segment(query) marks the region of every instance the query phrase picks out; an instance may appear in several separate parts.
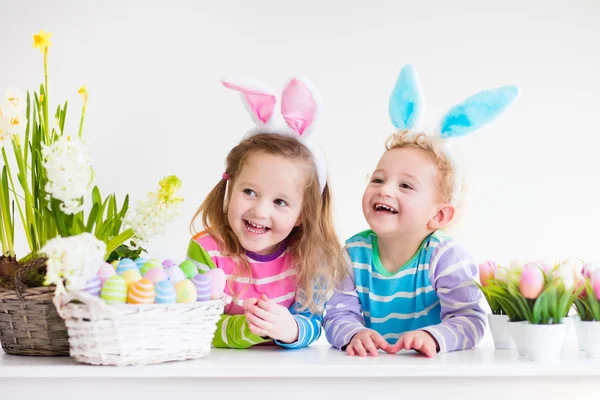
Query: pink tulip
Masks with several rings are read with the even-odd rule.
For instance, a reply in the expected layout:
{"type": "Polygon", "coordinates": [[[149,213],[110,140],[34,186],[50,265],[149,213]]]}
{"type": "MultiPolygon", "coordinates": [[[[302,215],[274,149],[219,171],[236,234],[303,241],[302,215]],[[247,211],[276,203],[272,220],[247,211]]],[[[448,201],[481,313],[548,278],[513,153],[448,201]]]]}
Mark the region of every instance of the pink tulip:
{"type": "Polygon", "coordinates": [[[498,269],[497,264],[493,261],[489,260],[484,262],[479,265],[480,281],[482,286],[488,286],[488,279],[494,279],[494,271],[498,269]]]}
{"type": "Polygon", "coordinates": [[[544,273],[548,274],[553,268],[553,267],[544,260],[542,259],[539,260],[535,261],[536,262],[526,264],[525,268],[526,267],[531,264],[534,265],[535,265],[542,269],[544,273]]]}
{"type": "Polygon", "coordinates": [[[600,268],[600,267],[597,263],[593,262],[588,262],[583,265],[583,275],[588,278],[590,278],[594,272],[600,268]]]}
{"type": "Polygon", "coordinates": [[[596,298],[600,300],[600,272],[597,272],[592,275],[591,282],[592,288],[596,296],[596,298]]]}
{"type": "Polygon", "coordinates": [[[544,276],[542,270],[537,267],[531,267],[527,268],[524,268],[521,276],[519,285],[520,291],[523,296],[528,299],[536,299],[540,295],[543,290],[545,282],[544,276]]]}

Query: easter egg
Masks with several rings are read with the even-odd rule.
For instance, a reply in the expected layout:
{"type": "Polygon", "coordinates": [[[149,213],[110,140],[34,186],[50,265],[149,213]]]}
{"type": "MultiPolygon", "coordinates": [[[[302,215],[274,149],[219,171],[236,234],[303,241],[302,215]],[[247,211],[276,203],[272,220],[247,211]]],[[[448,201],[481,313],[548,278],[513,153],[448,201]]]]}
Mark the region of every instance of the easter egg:
{"type": "Polygon", "coordinates": [[[178,264],[174,261],[169,259],[167,259],[163,261],[162,264],[165,269],[168,269],[172,267],[177,265],[178,264]]]}
{"type": "Polygon", "coordinates": [[[127,288],[130,288],[132,284],[133,284],[141,279],[142,279],[142,277],[138,269],[132,269],[126,271],[121,275],[124,279],[126,283],[127,288]]]}
{"type": "Polygon", "coordinates": [[[147,258],[143,257],[139,257],[134,261],[138,267],[139,268],[140,268],[148,261],[147,258]]]}
{"type": "Polygon", "coordinates": [[[130,287],[127,298],[127,303],[132,304],[150,304],[154,303],[155,297],[155,291],[153,283],[146,279],[142,278],[142,279],[136,282],[130,287]]]}
{"type": "MultiPolygon", "coordinates": [[[[91,280],[85,283],[81,290],[89,294],[94,296],[99,297],[101,292],[102,286],[102,281],[96,276],[94,276],[91,280]]],[[[112,269],[112,266],[108,266],[112,269]]],[[[112,271],[114,275],[114,270],[112,270],[112,271]]]]}
{"type": "Polygon", "coordinates": [[[185,276],[187,279],[191,279],[196,275],[198,274],[198,270],[196,265],[194,261],[188,260],[182,262],[179,266],[180,269],[184,272],[185,276]]]}
{"type": "Polygon", "coordinates": [[[206,272],[205,275],[210,275],[211,279],[211,299],[217,299],[221,297],[225,288],[226,282],[226,278],[225,274],[223,270],[218,268],[214,268],[206,272]]]}
{"type": "Polygon", "coordinates": [[[178,267],[176,267],[178,266],[167,269],[166,273],[170,281],[174,284],[175,284],[185,279],[186,279],[184,272],[178,267]]]}
{"type": "Polygon", "coordinates": [[[149,270],[144,274],[144,278],[156,284],[158,282],[163,281],[168,279],[168,277],[162,266],[158,266],[160,267],[156,267],[149,270]]]}
{"type": "Polygon", "coordinates": [[[125,271],[135,269],[135,270],[139,270],[139,269],[135,263],[135,262],[128,258],[124,258],[119,261],[116,271],[118,275],[122,275],[125,271]]]}
{"type": "Polygon", "coordinates": [[[162,265],[158,260],[154,259],[150,259],[140,267],[140,271],[142,275],[144,275],[151,269],[158,267],[162,268],[162,265]]]}
{"type": "Polygon", "coordinates": [[[108,279],[116,274],[114,267],[110,264],[106,263],[103,263],[100,267],[97,273],[97,277],[103,282],[104,282],[108,279]]]}
{"type": "Polygon", "coordinates": [[[126,302],[127,296],[127,289],[125,281],[122,276],[115,275],[106,280],[103,285],[101,291],[100,297],[108,304],[122,304],[126,302]]]}
{"type": "Polygon", "coordinates": [[[155,303],[161,304],[165,304],[176,303],[177,297],[175,287],[172,282],[167,280],[164,280],[157,283],[155,287],[155,303]]]}
{"type": "Polygon", "coordinates": [[[211,275],[205,274],[197,274],[192,280],[197,292],[196,301],[206,301],[210,300],[211,296],[211,275]]]}
{"type": "Polygon", "coordinates": [[[179,282],[175,285],[176,297],[177,303],[191,303],[196,301],[196,290],[194,285],[191,281],[186,279],[179,282]]]}
{"type": "Polygon", "coordinates": [[[111,264],[115,270],[117,269],[119,262],[119,260],[114,260],[111,264]]]}

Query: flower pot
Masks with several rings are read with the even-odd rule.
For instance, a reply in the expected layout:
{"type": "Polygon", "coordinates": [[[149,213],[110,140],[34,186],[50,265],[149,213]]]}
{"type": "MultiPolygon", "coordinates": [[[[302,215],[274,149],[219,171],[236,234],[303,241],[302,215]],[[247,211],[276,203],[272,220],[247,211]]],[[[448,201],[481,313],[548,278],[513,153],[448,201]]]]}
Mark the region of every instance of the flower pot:
{"type": "Polygon", "coordinates": [[[580,316],[576,315],[572,317],[577,339],[578,341],[579,347],[581,351],[585,351],[586,349],[586,344],[587,340],[586,336],[587,332],[581,326],[581,321],[580,316]]]}
{"type": "Polygon", "coordinates": [[[508,327],[509,320],[507,315],[503,315],[487,314],[489,324],[493,339],[494,345],[496,349],[512,349],[516,347],[511,337],[508,327]]]}
{"type": "Polygon", "coordinates": [[[528,355],[524,337],[524,327],[527,323],[526,321],[510,322],[510,320],[507,324],[511,336],[520,356],[526,357],[528,355]]]}
{"type": "Polygon", "coordinates": [[[581,347],[585,348],[586,354],[588,358],[600,358],[600,321],[579,321],[579,328],[582,335],[578,337],[580,344],[580,349],[581,347]]]}
{"type": "Polygon", "coordinates": [[[568,327],[567,323],[563,322],[559,324],[548,324],[544,325],[538,324],[531,324],[527,323],[523,324],[523,335],[527,354],[530,360],[538,362],[558,362],[560,359],[565,339],[566,331],[568,327]]]}

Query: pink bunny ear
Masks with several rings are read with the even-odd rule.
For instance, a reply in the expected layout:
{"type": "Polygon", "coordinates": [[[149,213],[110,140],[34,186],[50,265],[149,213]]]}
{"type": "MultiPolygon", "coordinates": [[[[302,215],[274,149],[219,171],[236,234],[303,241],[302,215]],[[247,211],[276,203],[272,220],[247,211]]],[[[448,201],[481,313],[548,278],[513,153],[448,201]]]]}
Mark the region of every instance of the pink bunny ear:
{"type": "Polygon", "coordinates": [[[262,85],[254,84],[241,84],[230,81],[222,81],[223,85],[228,88],[240,92],[244,99],[248,110],[256,124],[266,124],[270,119],[273,114],[276,102],[276,96],[268,89],[258,88],[262,85]]]}
{"type": "Polygon", "coordinates": [[[314,121],[317,111],[317,102],[315,96],[307,84],[299,79],[292,78],[283,90],[281,102],[281,113],[288,126],[294,131],[301,136],[305,131],[314,121]]]}

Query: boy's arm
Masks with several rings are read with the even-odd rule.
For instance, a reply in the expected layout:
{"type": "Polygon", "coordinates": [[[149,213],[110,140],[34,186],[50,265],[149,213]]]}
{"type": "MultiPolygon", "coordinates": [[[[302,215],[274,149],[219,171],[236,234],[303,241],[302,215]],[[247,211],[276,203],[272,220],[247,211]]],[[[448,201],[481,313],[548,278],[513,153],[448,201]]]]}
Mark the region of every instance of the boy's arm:
{"type": "Polygon", "coordinates": [[[484,335],[486,324],[485,312],[480,305],[482,295],[474,282],[478,268],[473,258],[462,248],[454,242],[445,242],[433,255],[431,261],[429,275],[433,287],[440,300],[441,306],[441,315],[442,323],[421,329],[432,335],[438,343],[440,352],[447,352],[468,349],[476,345],[484,335]]]}

